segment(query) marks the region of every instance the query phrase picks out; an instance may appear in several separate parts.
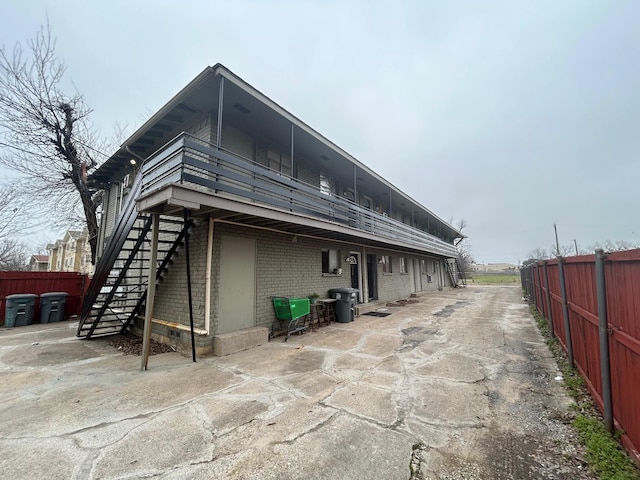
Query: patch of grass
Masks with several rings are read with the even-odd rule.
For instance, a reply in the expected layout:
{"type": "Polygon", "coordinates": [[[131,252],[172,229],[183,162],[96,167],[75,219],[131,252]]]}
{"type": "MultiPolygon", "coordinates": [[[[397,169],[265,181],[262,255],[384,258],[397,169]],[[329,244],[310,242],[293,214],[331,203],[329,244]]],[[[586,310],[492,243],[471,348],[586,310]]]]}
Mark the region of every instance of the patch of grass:
{"type": "Polygon", "coordinates": [[[487,274],[485,275],[478,275],[474,274],[468,279],[468,283],[485,284],[506,284],[515,285],[520,284],[520,275],[500,275],[496,274],[492,275],[487,274]]]}
{"type": "Polygon", "coordinates": [[[563,376],[566,389],[575,402],[573,409],[577,414],[572,424],[578,432],[581,443],[586,447],[590,470],[601,480],[640,480],[640,470],[633,461],[620,446],[618,442],[620,431],[613,435],[607,432],[594,402],[587,389],[585,381],[576,369],[570,365],[557,338],[552,336],[547,320],[542,317],[536,309],[534,305],[530,304],[530,310],[546,343],[549,347],[563,376]]]}
{"type": "Polygon", "coordinates": [[[581,441],[587,448],[587,455],[592,471],[599,476],[600,480],[636,480],[640,478],[640,474],[635,466],[628,457],[620,448],[617,442],[606,430],[599,420],[583,415],[578,415],[573,422],[574,427],[578,430],[581,441]]]}

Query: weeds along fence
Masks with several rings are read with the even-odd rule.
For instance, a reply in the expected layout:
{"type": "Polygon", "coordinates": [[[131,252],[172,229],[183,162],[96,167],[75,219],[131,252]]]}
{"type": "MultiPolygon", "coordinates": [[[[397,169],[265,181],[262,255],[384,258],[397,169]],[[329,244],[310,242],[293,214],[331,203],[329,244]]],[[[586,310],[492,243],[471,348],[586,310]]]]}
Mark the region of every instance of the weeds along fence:
{"type": "Polygon", "coordinates": [[[547,321],[554,336],[559,340],[567,355],[569,362],[577,368],[583,377],[603,416],[607,429],[612,432],[615,428],[623,432],[621,440],[626,448],[640,463],[640,249],[606,254],[599,249],[592,255],[562,258],[534,263],[521,269],[521,281],[530,301],[547,321]]]}

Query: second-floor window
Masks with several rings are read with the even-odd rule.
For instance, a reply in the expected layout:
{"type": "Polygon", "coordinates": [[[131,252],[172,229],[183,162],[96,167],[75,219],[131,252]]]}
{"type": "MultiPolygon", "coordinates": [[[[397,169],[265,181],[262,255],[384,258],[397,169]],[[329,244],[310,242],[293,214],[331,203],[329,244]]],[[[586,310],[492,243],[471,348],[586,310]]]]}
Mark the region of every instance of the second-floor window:
{"type": "Polygon", "coordinates": [[[332,193],[332,187],[330,178],[325,174],[324,173],[320,173],[320,192],[324,194],[329,195],[332,193]]]}
{"type": "Polygon", "coordinates": [[[400,273],[402,274],[406,274],[407,272],[407,260],[405,257],[401,257],[400,260],[400,273]]]}
{"type": "Polygon", "coordinates": [[[270,147],[268,150],[268,167],[271,169],[291,177],[291,160],[289,156],[282,154],[277,150],[270,147]]]}

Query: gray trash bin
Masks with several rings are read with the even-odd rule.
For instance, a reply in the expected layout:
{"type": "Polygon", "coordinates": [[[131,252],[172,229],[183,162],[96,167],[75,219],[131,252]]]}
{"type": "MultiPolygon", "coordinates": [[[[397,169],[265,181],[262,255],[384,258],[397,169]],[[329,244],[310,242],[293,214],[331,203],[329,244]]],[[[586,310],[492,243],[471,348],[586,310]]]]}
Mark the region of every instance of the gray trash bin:
{"type": "Polygon", "coordinates": [[[38,295],[32,294],[14,294],[6,297],[5,322],[4,327],[25,326],[31,324],[33,321],[35,306],[35,301],[38,295]]]}
{"type": "Polygon", "coordinates": [[[350,288],[335,288],[329,290],[330,297],[337,300],[334,305],[334,307],[337,322],[346,323],[354,321],[355,313],[355,308],[357,297],[358,289],[350,288]]]}
{"type": "Polygon", "coordinates": [[[40,295],[40,319],[41,323],[57,322],[64,319],[65,306],[68,293],[64,292],[48,292],[40,295]]]}

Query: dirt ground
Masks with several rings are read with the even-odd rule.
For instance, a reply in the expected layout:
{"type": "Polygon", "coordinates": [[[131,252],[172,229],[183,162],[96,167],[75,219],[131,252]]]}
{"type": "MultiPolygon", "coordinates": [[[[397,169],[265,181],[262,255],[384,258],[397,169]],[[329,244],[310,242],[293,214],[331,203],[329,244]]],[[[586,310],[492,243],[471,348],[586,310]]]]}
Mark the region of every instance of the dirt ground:
{"type": "Polygon", "coordinates": [[[463,480],[592,479],[576,435],[570,425],[572,411],[554,362],[516,286],[472,286],[468,288],[423,295],[392,308],[381,305],[391,315],[384,317],[362,316],[347,324],[336,323],[284,341],[280,337],[253,349],[223,357],[200,358],[197,363],[173,351],[152,356],[147,372],[140,372],[140,359],[132,355],[139,344],[135,339],[84,341],[76,338],[74,325],[64,322],[0,330],[0,477],[15,479],[226,479],[463,480]]]}

